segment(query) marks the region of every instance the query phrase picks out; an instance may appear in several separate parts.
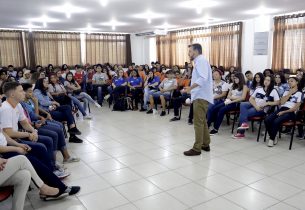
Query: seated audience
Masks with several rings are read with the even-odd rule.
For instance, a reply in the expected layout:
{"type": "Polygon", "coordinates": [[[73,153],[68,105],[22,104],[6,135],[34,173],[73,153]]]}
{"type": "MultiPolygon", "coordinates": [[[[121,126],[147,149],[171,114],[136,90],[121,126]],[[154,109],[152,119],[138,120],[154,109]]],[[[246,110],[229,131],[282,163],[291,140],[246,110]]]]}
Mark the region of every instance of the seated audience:
{"type": "Polygon", "coordinates": [[[21,84],[28,83],[32,83],[31,76],[31,71],[29,70],[25,70],[23,74],[23,77],[19,79],[19,83],[21,84]]]}
{"type": "Polygon", "coordinates": [[[248,70],[248,71],[245,72],[245,76],[247,80],[246,83],[246,84],[249,90],[251,88],[253,80],[253,73],[252,72],[248,70]]]}
{"type": "Polygon", "coordinates": [[[280,97],[282,97],[285,91],[289,91],[289,86],[283,74],[279,73],[276,73],[275,76],[275,86],[274,86],[275,88],[278,92],[280,97]]]}
{"type": "Polygon", "coordinates": [[[148,74],[146,80],[144,84],[144,89],[143,104],[142,109],[139,111],[147,111],[147,103],[149,100],[150,95],[154,94],[153,93],[158,91],[158,86],[160,82],[160,78],[154,75],[154,73],[151,69],[148,74]]]}
{"type": "Polygon", "coordinates": [[[144,93],[143,92],[143,83],[141,78],[136,70],[132,70],[130,76],[128,80],[128,85],[130,92],[132,95],[132,101],[133,105],[132,106],[134,111],[136,111],[138,110],[138,106],[140,99],[140,94],[144,93]]]}
{"type": "Polygon", "coordinates": [[[17,70],[16,72],[13,65],[9,65],[8,68],[8,73],[7,71],[8,76],[11,76],[16,78],[17,74],[17,70]]]}
{"type": "Polygon", "coordinates": [[[256,89],[259,88],[263,87],[264,81],[264,75],[261,73],[257,73],[254,75],[254,79],[252,83],[252,84],[249,89],[250,97],[256,89]]]}
{"type": "Polygon", "coordinates": [[[109,87],[108,90],[111,96],[109,100],[110,100],[109,103],[111,104],[113,100],[116,102],[121,94],[122,94],[126,95],[127,89],[127,79],[125,77],[124,72],[123,70],[119,70],[118,75],[118,77],[114,78],[112,82],[112,87],[109,87]]]}
{"type": "Polygon", "coordinates": [[[104,98],[104,97],[103,93],[107,92],[107,89],[109,85],[110,79],[107,74],[106,72],[102,72],[103,68],[104,67],[100,64],[97,64],[96,67],[96,72],[93,76],[92,80],[93,90],[94,92],[97,97],[97,101],[102,107],[102,105],[104,98]]]}

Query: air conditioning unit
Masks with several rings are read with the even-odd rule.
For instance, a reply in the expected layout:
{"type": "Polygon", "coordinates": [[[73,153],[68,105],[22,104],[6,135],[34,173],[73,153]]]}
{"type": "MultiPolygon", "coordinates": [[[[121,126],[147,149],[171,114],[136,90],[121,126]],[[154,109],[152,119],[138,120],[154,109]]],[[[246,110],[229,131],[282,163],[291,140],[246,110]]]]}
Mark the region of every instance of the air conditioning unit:
{"type": "Polygon", "coordinates": [[[168,31],[166,30],[162,30],[156,29],[158,30],[143,32],[134,34],[137,36],[154,36],[159,35],[163,36],[167,35],[168,31]]]}

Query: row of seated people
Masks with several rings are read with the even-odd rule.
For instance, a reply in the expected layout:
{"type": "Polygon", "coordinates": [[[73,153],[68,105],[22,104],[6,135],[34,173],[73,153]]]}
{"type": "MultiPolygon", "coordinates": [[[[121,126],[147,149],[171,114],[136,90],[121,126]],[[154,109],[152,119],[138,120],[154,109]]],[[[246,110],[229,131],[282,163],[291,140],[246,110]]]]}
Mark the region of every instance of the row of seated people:
{"type": "MultiPolygon", "coordinates": [[[[13,205],[13,209],[23,209],[25,196],[32,178],[34,183],[40,190],[40,197],[44,200],[58,199],[69,195],[73,195],[79,192],[80,186],[67,186],[60,180],[70,175],[65,169],[64,166],[56,161],[56,154],[59,150],[63,156],[63,161],[65,164],[73,162],[78,162],[79,158],[72,156],[67,149],[62,124],[54,119],[61,121],[66,119],[61,116],[60,120],[51,112],[44,110],[40,110],[38,100],[33,95],[32,84],[26,84],[20,85],[18,82],[5,82],[3,86],[3,91],[5,99],[0,108],[0,122],[1,126],[0,133],[0,153],[1,157],[0,162],[0,186],[14,185],[13,205]]],[[[74,121],[69,129],[70,135],[77,135],[81,133],[76,127],[74,121]]],[[[69,110],[72,116],[71,109],[67,108],[61,115],[68,116],[69,110]]]]}

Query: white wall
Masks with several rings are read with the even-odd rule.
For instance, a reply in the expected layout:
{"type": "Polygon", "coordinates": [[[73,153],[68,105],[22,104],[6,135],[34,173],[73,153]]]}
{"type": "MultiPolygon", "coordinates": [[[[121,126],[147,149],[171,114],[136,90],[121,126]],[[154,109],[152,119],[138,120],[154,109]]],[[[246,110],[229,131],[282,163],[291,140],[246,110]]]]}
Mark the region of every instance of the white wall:
{"type": "Polygon", "coordinates": [[[132,34],[131,37],[131,47],[132,57],[132,61],[138,65],[143,64],[150,64],[152,60],[153,61],[156,61],[156,38],[154,37],[136,36],[132,34]]]}
{"type": "Polygon", "coordinates": [[[243,72],[250,70],[255,73],[260,72],[267,68],[271,68],[272,49],[272,45],[273,31],[272,32],[273,25],[273,21],[272,17],[268,16],[261,16],[254,19],[243,21],[243,28],[242,51],[242,68],[243,72]],[[254,33],[256,32],[269,32],[268,46],[268,55],[254,55],[253,51],[254,45],[254,33]]]}

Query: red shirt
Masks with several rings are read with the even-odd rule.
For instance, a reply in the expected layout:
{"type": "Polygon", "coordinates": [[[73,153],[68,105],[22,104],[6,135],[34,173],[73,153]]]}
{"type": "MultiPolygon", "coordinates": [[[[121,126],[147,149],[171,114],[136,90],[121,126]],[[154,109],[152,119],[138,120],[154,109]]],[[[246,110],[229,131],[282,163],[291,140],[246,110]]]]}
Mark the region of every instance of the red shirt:
{"type": "Polygon", "coordinates": [[[75,82],[76,80],[78,84],[82,84],[84,76],[83,72],[76,72],[74,76],[75,82]]]}
{"type": "Polygon", "coordinates": [[[87,81],[88,83],[92,83],[92,79],[94,74],[94,72],[89,72],[87,75],[87,81]]]}

